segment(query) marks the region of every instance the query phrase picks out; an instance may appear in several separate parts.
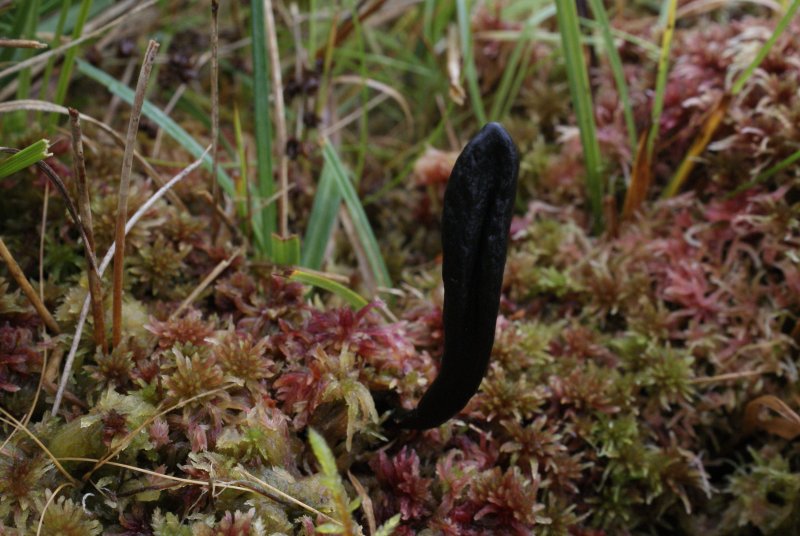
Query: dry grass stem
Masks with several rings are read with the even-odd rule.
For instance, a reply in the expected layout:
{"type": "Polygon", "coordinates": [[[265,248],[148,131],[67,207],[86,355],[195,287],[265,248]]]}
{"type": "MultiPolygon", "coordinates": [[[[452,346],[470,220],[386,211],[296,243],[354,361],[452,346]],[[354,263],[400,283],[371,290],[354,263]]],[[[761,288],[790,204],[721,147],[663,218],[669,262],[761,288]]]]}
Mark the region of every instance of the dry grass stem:
{"type": "Polygon", "coordinates": [[[61,490],[72,485],[69,483],[62,483],[52,492],[50,496],[47,500],[41,513],[37,528],[36,535],[39,536],[42,530],[45,516],[49,507],[55,499],[61,490]]]}
{"type": "Polygon", "coordinates": [[[41,440],[4,408],[0,407],[0,413],[6,417],[0,417],[0,421],[14,428],[22,431],[28,435],[36,444],[52,461],[56,467],[69,482],[75,485],[77,482],[63,467],[41,440]]]}
{"type": "Polygon", "coordinates": [[[272,493],[302,508],[328,520],[338,525],[342,524],[339,521],[311,506],[291,496],[261,479],[260,479],[239,465],[239,468],[247,477],[272,493]]]}
{"type": "Polygon", "coordinates": [[[698,384],[704,384],[743,379],[756,377],[764,375],[767,371],[753,370],[740,371],[742,372],[729,373],[706,377],[699,377],[691,380],[691,383],[698,384]]]}
{"type": "Polygon", "coordinates": [[[114,260],[113,283],[112,328],[112,342],[115,347],[119,345],[121,338],[122,310],[122,298],[124,271],[125,239],[125,226],[127,218],[127,203],[136,137],[146,90],[152,68],[159,45],[156,41],[151,40],[148,44],[143,60],[138,80],[127,133],[119,188],[115,238],[116,248],[114,260]]]}
{"type": "Polygon", "coordinates": [[[225,271],[236,258],[242,254],[242,249],[237,249],[231,256],[219,262],[190,294],[184,300],[180,305],[170,316],[170,318],[175,318],[179,316],[181,312],[194,302],[197,298],[221,273],[225,271]]]}
{"type": "MultiPolygon", "coordinates": [[[[178,102],[185,92],[187,88],[186,84],[181,84],[174,92],[167,103],[162,110],[166,116],[170,116],[178,102]]],[[[156,134],[156,137],[151,150],[151,157],[156,159],[160,151],[164,135],[164,129],[159,128],[156,134]]]]}
{"type": "Polygon", "coordinates": [[[108,452],[96,463],[94,467],[83,476],[83,481],[87,481],[93,473],[99,469],[124,450],[128,446],[135,436],[156,419],[196,401],[215,395],[233,387],[240,386],[240,382],[231,382],[221,387],[204,392],[169,406],[144,420],[141,424],[131,431],[121,440],[117,446],[108,452]]]}
{"type": "MultiPolygon", "coordinates": [[[[87,295],[84,301],[76,326],[75,335],[63,370],[54,402],[52,414],[56,415],[59,409],[74,362],[89,309],[89,296],[87,295]]],[[[143,204],[128,221],[125,227],[126,235],[145,213],[173,187],[201,165],[210,148],[208,147],[199,158],[166,183],[143,204]]],[[[110,263],[115,254],[116,244],[113,242],[98,268],[98,274],[101,276],[110,263]]]]}
{"type": "MultiPolygon", "coordinates": [[[[239,230],[236,225],[236,224],[220,205],[214,202],[214,198],[212,194],[206,190],[201,191],[196,193],[195,196],[207,203],[214,213],[216,217],[226,225],[232,234],[237,235],[239,234],[239,230]]],[[[211,234],[216,235],[216,232],[211,234]]]]}
{"type": "Polygon", "coordinates": [[[0,257],[7,264],[9,273],[16,282],[33,306],[44,323],[52,333],[56,334],[60,333],[60,329],[57,323],[45,306],[27,279],[18,263],[6,246],[4,241],[0,237],[0,257]]]}
{"type": "MultiPolygon", "coordinates": [[[[70,113],[74,167],[78,193],[78,207],[81,219],[86,229],[86,234],[89,242],[84,249],[88,266],[96,265],[96,257],[89,189],[87,181],[80,119],[77,110],[70,108],[70,113]]],[[[105,334],[105,323],[102,288],[99,276],[96,270],[89,269],[87,272],[94,324],[94,336],[95,346],[100,347],[104,353],[108,353],[108,346],[105,334]]]]}
{"type": "Polygon", "coordinates": [[[374,535],[377,531],[377,523],[375,517],[373,503],[367,491],[358,479],[348,470],[347,474],[349,480],[355,489],[361,501],[361,506],[365,515],[369,529],[369,533],[374,535]]]}
{"type": "Polygon", "coordinates": [[[39,41],[28,39],[10,39],[0,38],[0,48],[15,48],[38,49],[43,49],[48,48],[48,44],[39,41]]]}
{"type": "MultiPolygon", "coordinates": [[[[188,485],[196,485],[206,487],[212,485],[207,481],[177,477],[172,475],[160,473],[123,463],[109,461],[105,464],[112,466],[168,480],[188,485]]],[[[214,481],[213,486],[222,488],[253,493],[253,489],[224,482],[218,482],[214,481]]],[[[95,463],[101,461],[95,458],[75,457],[63,457],[58,459],[61,461],[95,463]]]]}
{"type": "Polygon", "coordinates": [[[283,96],[283,86],[279,53],[273,9],[272,0],[265,0],[265,17],[268,46],[273,87],[272,86],[275,111],[276,135],[276,144],[278,152],[280,188],[282,195],[278,204],[279,220],[279,233],[282,238],[288,237],[288,162],[286,152],[287,137],[285,107],[283,96]]]}

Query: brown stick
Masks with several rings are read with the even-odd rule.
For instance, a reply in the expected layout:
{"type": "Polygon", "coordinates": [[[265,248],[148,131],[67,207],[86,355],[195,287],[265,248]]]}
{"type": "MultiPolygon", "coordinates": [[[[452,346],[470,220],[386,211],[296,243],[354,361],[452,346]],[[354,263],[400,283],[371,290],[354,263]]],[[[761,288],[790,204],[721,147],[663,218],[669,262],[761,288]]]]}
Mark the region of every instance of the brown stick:
{"type": "MultiPolygon", "coordinates": [[[[89,242],[84,249],[87,260],[89,266],[96,265],[96,258],[89,190],[87,180],[79,112],[73,108],[69,108],[71,124],[73,159],[75,175],[77,179],[78,201],[78,207],[81,219],[85,227],[87,238],[89,242]]],[[[95,346],[101,348],[104,353],[108,353],[108,345],[105,335],[105,323],[103,303],[103,297],[100,279],[97,271],[91,269],[87,271],[94,323],[94,336],[95,346]]]]}
{"type": "Polygon", "coordinates": [[[56,334],[60,333],[60,328],[43,303],[27,279],[22,270],[7,248],[1,237],[0,239],[0,256],[7,265],[10,274],[14,279],[32,304],[43,321],[50,331],[56,334]]]}
{"type": "Polygon", "coordinates": [[[156,41],[150,40],[143,61],[138,80],[127,133],[120,180],[116,226],[114,266],[113,277],[112,342],[115,347],[120,343],[121,337],[122,313],[122,290],[124,274],[125,226],[127,219],[127,200],[130,183],[130,178],[136,137],[147,85],[159,45],[156,41]]]}
{"type": "Polygon", "coordinates": [[[40,49],[44,49],[49,48],[47,44],[39,41],[27,39],[10,39],[0,38],[0,48],[21,48],[40,49]]]}

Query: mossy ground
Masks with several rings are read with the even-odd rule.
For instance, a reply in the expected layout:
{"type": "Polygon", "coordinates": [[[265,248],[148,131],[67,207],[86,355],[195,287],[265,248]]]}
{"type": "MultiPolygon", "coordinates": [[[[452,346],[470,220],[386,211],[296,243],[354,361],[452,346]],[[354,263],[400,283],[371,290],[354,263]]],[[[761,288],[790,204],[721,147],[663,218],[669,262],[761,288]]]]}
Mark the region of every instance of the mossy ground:
{"type": "MultiPolygon", "coordinates": [[[[591,230],[581,148],[552,13],[524,45],[524,75],[514,93],[499,90],[526,17],[552,8],[552,2],[476,2],[468,16],[479,92],[486,109],[498,109],[523,158],[493,358],[479,393],[456,419],[428,432],[399,432],[384,426],[393,400],[410,409],[435,375],[442,347],[439,223],[444,185],[458,149],[480,127],[447,57],[458,50],[457,8],[447,2],[373,2],[379,9],[344,32],[351,3],[336,7],[275,2],[289,131],[289,228],[302,237],[307,228],[323,163],[319,134],[329,137],[352,174],[395,288],[356,311],[339,296],[301,285],[256,252],[250,220],[228,196],[220,203],[225,219],[211,208],[211,173],[196,171],[173,189],[186,208],[164,199],[152,207],[127,237],[123,339],[108,353],[94,348],[92,315],[82,336],[64,404],[52,417],[53,395],[88,287],[82,242],[59,197],[33,169],[0,180],[0,235],[57,319],[63,334],[46,334],[39,317],[3,268],[0,281],[0,534],[92,534],[313,534],[318,529],[358,534],[414,534],[526,534],[559,535],[677,534],[734,535],[800,533],[800,451],[798,447],[800,271],[800,184],[795,166],[787,166],[733,196],[734,190],[793,155],[800,141],[800,21],[794,20],[738,95],[678,197],[659,197],[715,106],[776,25],[775,7],[747,3],[712,8],[681,1],[647,199],[634,218],[618,217],[634,160],[615,82],[604,54],[588,62],[608,196],[605,231],[591,230]],[[178,315],[179,304],[226,258],[231,263],[178,315]],[[331,22],[339,24],[340,41],[329,50],[331,22]],[[17,423],[32,409],[26,431],[17,423]]],[[[200,57],[209,49],[210,17],[206,2],[160,2],[131,23],[80,51],[82,56],[118,80],[138,61],[149,37],[165,42],[148,99],[163,110],[179,87],[186,86],[171,117],[204,146],[210,138],[209,64],[200,57]]],[[[253,86],[248,3],[221,2],[221,162],[237,184],[255,180],[253,86]],[[237,141],[234,110],[241,115],[243,138],[237,141]]],[[[638,131],[649,128],[660,33],[657,8],[643,1],[610,4],[638,131]]],[[[101,257],[113,241],[122,151],[88,125],[85,142],[96,248],[101,257]]],[[[76,196],[68,131],[34,114],[4,114],[1,146],[22,147],[44,136],[54,143],[48,161],[76,196]]],[[[346,215],[325,247],[325,271],[370,298],[376,286],[354,226],[346,215]]],[[[130,109],[88,76],[74,74],[66,103],[124,132],[130,109]]],[[[138,139],[139,149],[166,178],[190,162],[185,150],[145,117],[138,139]]],[[[132,214],[158,187],[135,167],[127,210],[132,214]]],[[[103,281],[111,330],[111,276],[103,281]]]]}

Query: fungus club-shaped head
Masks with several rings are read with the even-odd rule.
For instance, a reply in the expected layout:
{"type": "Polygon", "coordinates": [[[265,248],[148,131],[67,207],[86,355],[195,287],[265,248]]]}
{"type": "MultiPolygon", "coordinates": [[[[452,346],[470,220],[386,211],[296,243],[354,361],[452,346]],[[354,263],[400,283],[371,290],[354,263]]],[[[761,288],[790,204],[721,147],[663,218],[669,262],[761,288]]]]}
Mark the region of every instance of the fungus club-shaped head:
{"type": "Polygon", "coordinates": [[[494,340],[495,329],[519,164],[518,153],[510,135],[498,123],[489,123],[469,142],[457,159],[449,179],[445,195],[442,219],[443,278],[445,293],[443,317],[445,346],[439,374],[413,411],[400,420],[400,427],[426,429],[440,425],[458,413],[476,392],[486,371],[494,340]]]}

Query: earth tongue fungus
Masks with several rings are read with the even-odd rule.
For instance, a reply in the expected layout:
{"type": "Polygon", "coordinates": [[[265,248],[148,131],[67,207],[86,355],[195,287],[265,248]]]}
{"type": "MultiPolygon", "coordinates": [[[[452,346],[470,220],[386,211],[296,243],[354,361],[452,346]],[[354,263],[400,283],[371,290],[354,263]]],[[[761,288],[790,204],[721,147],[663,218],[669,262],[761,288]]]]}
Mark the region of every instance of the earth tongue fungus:
{"type": "Polygon", "coordinates": [[[426,429],[440,425],[462,410],[477,390],[487,369],[493,344],[519,165],[518,152],[509,134],[498,123],[489,123],[469,142],[459,156],[450,175],[444,199],[442,220],[443,280],[445,292],[443,314],[444,336],[444,352],[439,373],[414,410],[399,418],[398,425],[405,428],[426,429]]]}

